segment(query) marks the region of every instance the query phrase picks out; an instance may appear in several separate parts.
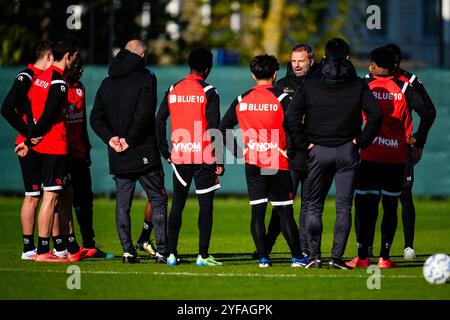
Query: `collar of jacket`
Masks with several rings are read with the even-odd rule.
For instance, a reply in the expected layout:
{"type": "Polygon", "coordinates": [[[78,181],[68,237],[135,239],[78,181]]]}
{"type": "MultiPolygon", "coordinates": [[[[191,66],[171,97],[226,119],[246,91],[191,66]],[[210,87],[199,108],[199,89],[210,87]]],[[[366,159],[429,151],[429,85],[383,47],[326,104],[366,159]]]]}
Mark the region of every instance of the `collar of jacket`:
{"type": "Polygon", "coordinates": [[[186,79],[199,80],[204,81],[203,77],[202,77],[199,75],[194,74],[190,73],[184,78],[186,79]]]}

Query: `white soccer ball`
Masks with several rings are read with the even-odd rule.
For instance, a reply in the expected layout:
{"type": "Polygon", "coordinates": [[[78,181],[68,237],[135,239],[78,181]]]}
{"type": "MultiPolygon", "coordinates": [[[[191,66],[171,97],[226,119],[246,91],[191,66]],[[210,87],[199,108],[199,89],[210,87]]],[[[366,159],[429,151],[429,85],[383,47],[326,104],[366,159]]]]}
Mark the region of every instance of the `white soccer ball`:
{"type": "Polygon", "coordinates": [[[442,284],[450,281],[450,257],[445,254],[434,254],[427,259],[423,267],[423,274],[426,281],[432,284],[442,284]]]}

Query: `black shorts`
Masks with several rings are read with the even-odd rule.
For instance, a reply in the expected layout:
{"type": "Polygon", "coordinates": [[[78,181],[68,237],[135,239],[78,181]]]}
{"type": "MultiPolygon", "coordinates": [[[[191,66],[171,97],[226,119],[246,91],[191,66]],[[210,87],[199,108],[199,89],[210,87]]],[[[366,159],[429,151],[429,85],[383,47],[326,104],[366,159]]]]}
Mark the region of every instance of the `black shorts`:
{"type": "Polygon", "coordinates": [[[404,177],[403,182],[402,189],[412,189],[414,181],[414,167],[412,159],[412,148],[408,146],[408,160],[405,167],[404,177]]]}
{"type": "Polygon", "coordinates": [[[42,177],[43,187],[42,189],[45,191],[56,191],[61,190],[70,183],[70,174],[68,173],[67,162],[67,155],[54,155],[48,154],[36,153],[39,164],[40,169],[40,173],[42,177]]]}
{"type": "Polygon", "coordinates": [[[42,180],[40,168],[39,161],[37,154],[34,150],[30,149],[25,157],[19,157],[19,161],[21,169],[24,186],[26,196],[40,196],[41,187],[43,182],[42,180]]]}
{"type": "Polygon", "coordinates": [[[357,175],[355,193],[364,195],[367,194],[395,196],[400,196],[404,176],[405,164],[389,163],[384,163],[368,161],[361,161],[357,175]]]}
{"type": "Polygon", "coordinates": [[[245,169],[250,205],[255,205],[271,201],[272,206],[292,205],[294,196],[293,193],[293,189],[292,178],[289,170],[273,170],[260,168],[254,165],[246,164],[245,169]]]}
{"type": "Polygon", "coordinates": [[[173,163],[172,164],[174,178],[174,182],[184,187],[189,189],[193,177],[195,182],[196,188],[196,194],[205,194],[216,190],[220,188],[219,179],[215,172],[216,170],[216,164],[189,164],[177,165],[173,163]]]}

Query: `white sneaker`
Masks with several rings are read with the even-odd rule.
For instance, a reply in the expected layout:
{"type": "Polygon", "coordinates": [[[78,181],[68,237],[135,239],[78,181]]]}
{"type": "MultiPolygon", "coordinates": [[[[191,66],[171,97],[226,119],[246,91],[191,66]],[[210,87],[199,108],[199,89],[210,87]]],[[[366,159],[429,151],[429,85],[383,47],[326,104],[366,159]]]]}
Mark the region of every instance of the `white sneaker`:
{"type": "Polygon", "coordinates": [[[21,258],[23,260],[34,260],[35,256],[36,258],[37,253],[37,249],[35,249],[25,252],[22,253],[21,258]]]}
{"type": "Polygon", "coordinates": [[[58,257],[62,259],[66,259],[67,257],[67,249],[66,249],[62,251],[58,251],[55,249],[53,249],[53,254],[58,257]]]}
{"type": "Polygon", "coordinates": [[[404,249],[404,259],[408,260],[412,260],[416,258],[416,254],[414,249],[410,247],[408,247],[404,249]]]}

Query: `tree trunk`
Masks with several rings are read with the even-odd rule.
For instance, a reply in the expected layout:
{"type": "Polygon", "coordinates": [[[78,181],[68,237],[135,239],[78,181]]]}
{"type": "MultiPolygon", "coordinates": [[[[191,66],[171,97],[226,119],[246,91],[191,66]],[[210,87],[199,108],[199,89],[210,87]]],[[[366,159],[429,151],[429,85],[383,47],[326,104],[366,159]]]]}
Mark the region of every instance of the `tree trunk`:
{"type": "Polygon", "coordinates": [[[266,53],[273,55],[278,56],[282,39],[282,34],[283,10],[285,6],[285,0],[270,0],[270,6],[268,14],[263,24],[263,47],[266,53]]]}

